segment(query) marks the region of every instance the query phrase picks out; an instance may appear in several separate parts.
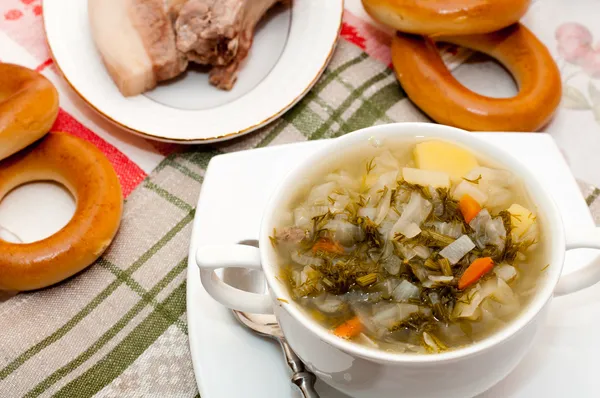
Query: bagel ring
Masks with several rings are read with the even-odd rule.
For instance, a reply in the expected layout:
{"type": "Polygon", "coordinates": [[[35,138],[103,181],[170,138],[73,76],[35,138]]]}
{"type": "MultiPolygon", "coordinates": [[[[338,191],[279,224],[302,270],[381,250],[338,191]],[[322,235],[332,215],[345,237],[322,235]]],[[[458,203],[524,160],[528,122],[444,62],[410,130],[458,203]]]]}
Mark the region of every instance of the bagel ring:
{"type": "Polygon", "coordinates": [[[49,80],[39,73],[19,65],[0,63],[0,160],[13,154],[39,139],[49,131],[57,116],[59,108],[58,93],[55,87],[49,80]]]}
{"type": "Polygon", "coordinates": [[[513,24],[519,20],[528,10],[531,0],[458,0],[442,1],[420,0],[362,0],[364,8],[371,17],[392,28],[403,32],[429,36],[448,35],[466,35],[492,32],[513,24]]]}
{"type": "Polygon", "coordinates": [[[52,285],[73,275],[90,265],[102,254],[112,241],[119,227],[123,204],[121,187],[113,167],[103,154],[91,143],[64,133],[49,133],[46,137],[12,156],[0,162],[0,202],[12,189],[29,182],[47,180],[55,181],[65,186],[76,199],[76,210],[68,224],[53,235],[40,241],[23,244],[16,244],[0,240],[0,290],[13,290],[22,291],[38,289],[52,285]]]}
{"type": "Polygon", "coordinates": [[[472,131],[537,131],[549,121],[561,101],[562,84],[559,70],[546,47],[522,24],[515,24],[496,32],[481,35],[441,37],[439,41],[447,42],[466,47],[488,54],[505,66],[515,79],[519,88],[518,94],[511,98],[492,98],[475,93],[461,84],[446,67],[432,39],[397,32],[392,41],[392,62],[396,75],[408,97],[431,118],[440,123],[472,131]]]}

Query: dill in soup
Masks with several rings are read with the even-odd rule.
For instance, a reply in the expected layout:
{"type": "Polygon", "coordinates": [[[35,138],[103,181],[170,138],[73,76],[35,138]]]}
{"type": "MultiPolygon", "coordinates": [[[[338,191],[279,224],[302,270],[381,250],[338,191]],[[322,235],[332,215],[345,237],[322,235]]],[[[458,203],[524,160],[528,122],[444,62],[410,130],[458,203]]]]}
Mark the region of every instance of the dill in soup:
{"type": "Polygon", "coordinates": [[[437,140],[415,141],[393,143],[379,148],[369,144],[341,155],[318,168],[308,180],[299,182],[299,187],[274,230],[271,240],[278,254],[281,276],[295,301],[319,323],[340,338],[387,351],[414,353],[435,353],[473,343],[500,329],[518,315],[528,301],[545,266],[542,232],[535,208],[522,184],[516,176],[466,149],[451,143],[437,140]]]}

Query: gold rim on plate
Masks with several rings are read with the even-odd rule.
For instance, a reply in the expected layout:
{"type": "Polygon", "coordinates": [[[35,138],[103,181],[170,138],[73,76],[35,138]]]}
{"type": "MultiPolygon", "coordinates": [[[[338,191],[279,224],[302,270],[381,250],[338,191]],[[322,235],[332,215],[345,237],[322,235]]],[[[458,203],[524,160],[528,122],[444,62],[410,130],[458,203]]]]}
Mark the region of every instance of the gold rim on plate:
{"type": "Polygon", "coordinates": [[[157,141],[184,144],[188,144],[211,143],[228,140],[251,132],[273,121],[286,112],[304,97],[312,88],[321,76],[331,60],[334,51],[340,36],[343,19],[345,0],[341,0],[341,11],[336,38],[333,42],[328,54],[324,62],[313,79],[304,89],[300,94],[274,114],[263,120],[244,129],[214,137],[186,139],[176,138],[167,138],[159,136],[130,127],[114,119],[100,110],[80,92],[68,78],[62,69],[53,52],[48,36],[45,18],[42,19],[45,40],[51,57],[60,74],[74,92],[98,114],[115,125],[127,131],[145,138],[157,141]]]}

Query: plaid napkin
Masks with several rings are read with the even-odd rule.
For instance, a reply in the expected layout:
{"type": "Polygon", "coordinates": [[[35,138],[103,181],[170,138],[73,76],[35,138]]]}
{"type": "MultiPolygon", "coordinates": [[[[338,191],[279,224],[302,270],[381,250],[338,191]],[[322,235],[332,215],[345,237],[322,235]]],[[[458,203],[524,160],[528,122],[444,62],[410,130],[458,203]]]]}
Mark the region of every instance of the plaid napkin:
{"type": "MultiPolygon", "coordinates": [[[[196,203],[208,162],[216,154],[299,141],[336,137],[365,126],[400,121],[429,121],[406,98],[387,65],[381,43],[385,36],[374,33],[351,14],[347,12],[341,40],[330,65],[313,90],[298,104],[274,123],[252,134],[211,147],[182,147],[152,144],[116,131],[85,111],[85,107],[75,101],[52,70],[52,63],[35,33],[40,27],[38,0],[3,0],[0,6],[0,49],[13,49],[0,54],[1,60],[17,62],[43,70],[61,89],[63,108],[55,129],[70,132],[94,142],[115,165],[127,196],[121,229],[110,249],[92,267],[55,287],[32,293],[20,294],[0,303],[0,397],[36,397],[40,396],[81,397],[93,396],[104,397],[198,397],[188,345],[185,302],[187,254],[196,203]]],[[[582,184],[581,188],[596,218],[600,222],[600,190],[582,184]]]]}

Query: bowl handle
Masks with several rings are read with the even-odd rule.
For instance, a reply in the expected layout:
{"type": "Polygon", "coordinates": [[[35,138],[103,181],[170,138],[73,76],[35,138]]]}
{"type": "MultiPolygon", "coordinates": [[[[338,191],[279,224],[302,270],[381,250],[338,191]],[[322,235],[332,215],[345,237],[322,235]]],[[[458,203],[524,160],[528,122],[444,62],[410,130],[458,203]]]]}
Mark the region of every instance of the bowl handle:
{"type": "MultiPolygon", "coordinates": [[[[593,285],[600,281],[600,256],[593,261],[582,268],[576,271],[561,277],[554,291],[555,296],[560,296],[576,292],[593,285]]],[[[600,226],[592,229],[587,229],[567,237],[566,250],[585,248],[592,249],[600,249],[600,226]]]]}
{"type": "Polygon", "coordinates": [[[226,307],[240,311],[261,314],[268,314],[273,312],[271,298],[268,294],[250,293],[231,286],[222,281],[215,273],[215,269],[228,268],[243,268],[257,270],[262,270],[259,248],[240,244],[229,244],[227,245],[209,245],[199,247],[196,253],[196,263],[200,270],[200,275],[202,283],[207,292],[217,301],[226,307]]]}

